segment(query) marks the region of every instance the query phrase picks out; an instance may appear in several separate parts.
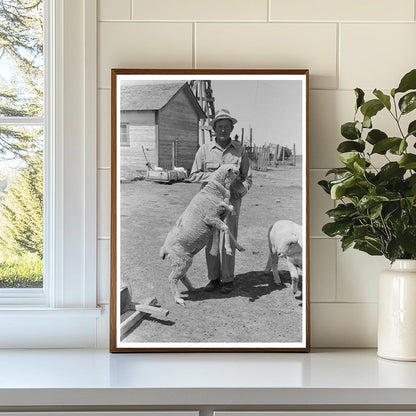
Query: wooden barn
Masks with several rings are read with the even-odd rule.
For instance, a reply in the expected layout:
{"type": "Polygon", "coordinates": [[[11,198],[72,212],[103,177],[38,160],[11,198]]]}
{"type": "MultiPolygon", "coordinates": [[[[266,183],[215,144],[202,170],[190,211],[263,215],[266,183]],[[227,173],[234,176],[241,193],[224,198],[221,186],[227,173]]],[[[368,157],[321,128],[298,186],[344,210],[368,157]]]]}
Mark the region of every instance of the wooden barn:
{"type": "Polygon", "coordinates": [[[120,96],[120,157],[121,177],[127,179],[137,176],[138,171],[147,171],[145,153],[149,162],[165,169],[172,169],[172,164],[190,170],[198,147],[199,127],[199,120],[206,117],[187,82],[158,83],[157,82],[135,85],[121,85],[120,96]]]}

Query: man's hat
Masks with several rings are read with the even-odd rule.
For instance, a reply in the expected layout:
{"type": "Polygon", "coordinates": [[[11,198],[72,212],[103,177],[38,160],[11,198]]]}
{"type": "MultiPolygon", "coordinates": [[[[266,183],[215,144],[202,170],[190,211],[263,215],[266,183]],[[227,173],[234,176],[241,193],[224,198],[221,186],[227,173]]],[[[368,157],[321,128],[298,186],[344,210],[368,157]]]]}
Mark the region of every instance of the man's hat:
{"type": "Polygon", "coordinates": [[[229,111],[225,109],[220,109],[222,110],[217,111],[214,119],[210,123],[212,127],[213,127],[218,120],[223,119],[229,119],[232,123],[233,125],[237,123],[237,119],[236,119],[233,117],[231,115],[229,111]]]}

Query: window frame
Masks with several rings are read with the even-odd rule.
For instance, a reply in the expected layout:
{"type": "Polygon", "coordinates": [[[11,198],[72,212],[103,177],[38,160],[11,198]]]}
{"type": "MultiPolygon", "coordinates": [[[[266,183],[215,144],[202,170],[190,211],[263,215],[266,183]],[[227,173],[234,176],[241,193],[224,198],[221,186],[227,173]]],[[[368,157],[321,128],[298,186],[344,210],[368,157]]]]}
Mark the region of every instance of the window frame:
{"type": "Polygon", "coordinates": [[[101,311],[96,304],[96,270],[97,210],[96,111],[97,90],[96,85],[96,46],[97,0],[44,0],[45,26],[45,70],[45,98],[45,133],[45,137],[54,137],[54,141],[45,139],[44,184],[45,196],[44,215],[46,220],[44,225],[45,245],[44,272],[46,277],[43,289],[9,289],[0,299],[0,333],[8,335],[0,338],[0,347],[36,348],[71,347],[95,347],[97,343],[97,326],[101,311]]]}

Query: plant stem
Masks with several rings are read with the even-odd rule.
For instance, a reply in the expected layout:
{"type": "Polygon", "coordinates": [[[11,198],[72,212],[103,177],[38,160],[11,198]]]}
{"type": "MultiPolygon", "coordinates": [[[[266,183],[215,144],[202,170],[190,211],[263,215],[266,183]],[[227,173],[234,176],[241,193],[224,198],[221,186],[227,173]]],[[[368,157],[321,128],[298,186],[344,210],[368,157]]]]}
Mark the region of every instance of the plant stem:
{"type": "Polygon", "coordinates": [[[400,120],[402,114],[401,113],[398,117],[397,106],[395,98],[393,98],[394,107],[395,111],[395,116],[389,109],[389,112],[392,116],[396,122],[397,125],[399,129],[400,133],[405,140],[405,135],[404,135],[400,125],[399,119],[400,120]]]}

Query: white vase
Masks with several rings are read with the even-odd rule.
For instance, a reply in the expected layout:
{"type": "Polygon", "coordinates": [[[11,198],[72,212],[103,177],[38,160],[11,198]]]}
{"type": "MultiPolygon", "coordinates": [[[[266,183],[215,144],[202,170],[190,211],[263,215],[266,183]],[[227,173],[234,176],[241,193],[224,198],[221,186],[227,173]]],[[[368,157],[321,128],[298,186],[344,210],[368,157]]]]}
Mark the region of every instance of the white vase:
{"type": "Polygon", "coordinates": [[[378,325],[378,349],[377,353],[380,357],[394,360],[409,361],[416,361],[416,260],[397,260],[392,264],[390,269],[382,272],[379,279],[378,325]]]}

